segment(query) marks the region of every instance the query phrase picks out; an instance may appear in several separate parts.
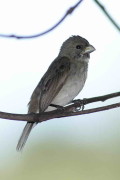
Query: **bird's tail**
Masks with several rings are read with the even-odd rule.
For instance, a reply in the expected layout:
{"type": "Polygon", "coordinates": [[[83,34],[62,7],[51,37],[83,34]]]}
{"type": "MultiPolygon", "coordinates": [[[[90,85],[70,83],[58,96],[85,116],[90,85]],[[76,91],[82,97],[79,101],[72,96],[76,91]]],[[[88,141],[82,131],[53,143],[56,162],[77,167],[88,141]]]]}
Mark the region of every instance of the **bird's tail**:
{"type": "Polygon", "coordinates": [[[37,123],[32,123],[28,122],[25,126],[22,133],[17,145],[16,149],[17,151],[21,151],[25,145],[25,144],[32,129],[37,123]]]}

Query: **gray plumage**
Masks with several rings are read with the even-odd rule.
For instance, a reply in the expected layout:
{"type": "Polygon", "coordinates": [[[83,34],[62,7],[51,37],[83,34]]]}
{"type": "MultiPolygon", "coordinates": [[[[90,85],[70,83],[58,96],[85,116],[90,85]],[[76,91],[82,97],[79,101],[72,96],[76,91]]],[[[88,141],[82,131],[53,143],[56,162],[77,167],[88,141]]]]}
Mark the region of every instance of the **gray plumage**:
{"type": "MultiPolygon", "coordinates": [[[[85,83],[87,76],[88,63],[90,56],[89,54],[95,50],[95,49],[92,45],[91,46],[87,40],[79,36],[73,36],[71,37],[65,41],[61,47],[60,52],[57,58],[53,61],[33,92],[30,101],[28,105],[28,113],[38,113],[46,111],[51,111],[55,109],[55,108],[50,106],[50,104],[54,104],[62,106],[64,106],[72,101],[78,94],[82,89],[85,83]]],[[[20,138],[17,146],[17,150],[20,151],[22,150],[25,144],[32,129],[37,123],[32,123],[28,122],[25,127],[20,138]]]]}

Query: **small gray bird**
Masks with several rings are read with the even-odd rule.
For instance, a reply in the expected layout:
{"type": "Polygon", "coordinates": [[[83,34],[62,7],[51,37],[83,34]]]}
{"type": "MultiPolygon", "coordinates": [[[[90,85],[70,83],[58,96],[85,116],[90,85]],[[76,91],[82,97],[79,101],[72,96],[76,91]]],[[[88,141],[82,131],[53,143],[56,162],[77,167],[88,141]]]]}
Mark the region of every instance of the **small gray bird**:
{"type": "MultiPolygon", "coordinates": [[[[28,105],[28,113],[38,113],[46,111],[51,111],[55,109],[56,108],[49,105],[53,104],[61,106],[64,106],[70,103],[78,94],[82,89],[85,83],[87,77],[88,63],[90,57],[90,53],[94,51],[95,49],[87,40],[79,36],[73,36],[69,38],[62,44],[58,57],[53,61],[44,75],[33,92],[30,101],[28,105]]],[[[32,129],[37,123],[35,123],[27,122],[18,143],[17,148],[18,151],[21,151],[23,148],[32,129]]]]}

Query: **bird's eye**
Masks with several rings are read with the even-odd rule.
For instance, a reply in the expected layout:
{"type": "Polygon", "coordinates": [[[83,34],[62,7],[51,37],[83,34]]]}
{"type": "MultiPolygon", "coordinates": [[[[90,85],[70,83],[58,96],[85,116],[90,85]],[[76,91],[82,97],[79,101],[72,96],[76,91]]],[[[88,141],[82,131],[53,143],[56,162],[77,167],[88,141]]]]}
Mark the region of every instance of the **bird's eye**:
{"type": "Polygon", "coordinates": [[[77,49],[82,49],[82,46],[81,45],[77,45],[76,48],[77,49]]]}

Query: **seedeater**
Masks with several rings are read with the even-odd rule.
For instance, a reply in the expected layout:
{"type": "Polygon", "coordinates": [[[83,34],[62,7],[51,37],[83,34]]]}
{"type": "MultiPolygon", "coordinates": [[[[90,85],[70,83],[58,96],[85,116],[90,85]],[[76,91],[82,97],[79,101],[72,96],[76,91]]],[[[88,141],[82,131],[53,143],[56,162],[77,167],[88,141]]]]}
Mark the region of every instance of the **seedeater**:
{"type": "MultiPolygon", "coordinates": [[[[69,38],[62,44],[59,54],[51,64],[33,92],[30,101],[28,105],[28,113],[40,113],[46,111],[51,111],[55,109],[55,107],[51,107],[50,105],[52,104],[62,106],[64,106],[70,103],[79,93],[83,88],[87,77],[88,65],[88,64],[90,57],[90,53],[96,50],[95,49],[86,39],[85,39],[79,36],[73,36],[69,38]]],[[[35,123],[27,122],[20,138],[17,146],[17,150],[20,151],[22,150],[25,144],[32,129],[37,123],[35,123]]]]}

